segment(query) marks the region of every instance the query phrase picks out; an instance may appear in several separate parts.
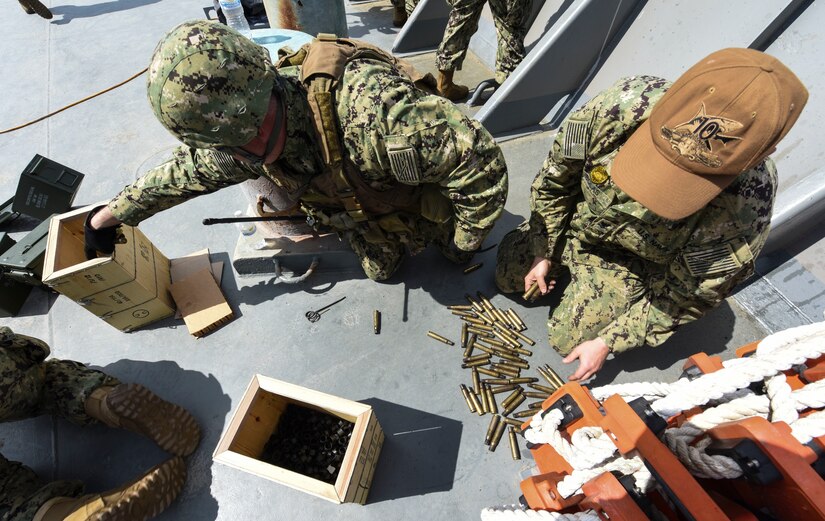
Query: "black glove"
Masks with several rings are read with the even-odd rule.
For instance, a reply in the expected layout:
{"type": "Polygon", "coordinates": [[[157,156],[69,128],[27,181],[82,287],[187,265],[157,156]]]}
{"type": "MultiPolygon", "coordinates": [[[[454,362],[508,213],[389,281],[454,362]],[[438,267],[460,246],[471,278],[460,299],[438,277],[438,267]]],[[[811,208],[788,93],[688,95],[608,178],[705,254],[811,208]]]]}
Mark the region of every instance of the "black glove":
{"type": "Polygon", "coordinates": [[[92,228],[90,224],[93,217],[103,206],[99,206],[90,211],[84,223],[84,249],[86,258],[90,260],[97,257],[97,251],[110,256],[114,251],[117,235],[118,225],[96,229],[92,228]]]}

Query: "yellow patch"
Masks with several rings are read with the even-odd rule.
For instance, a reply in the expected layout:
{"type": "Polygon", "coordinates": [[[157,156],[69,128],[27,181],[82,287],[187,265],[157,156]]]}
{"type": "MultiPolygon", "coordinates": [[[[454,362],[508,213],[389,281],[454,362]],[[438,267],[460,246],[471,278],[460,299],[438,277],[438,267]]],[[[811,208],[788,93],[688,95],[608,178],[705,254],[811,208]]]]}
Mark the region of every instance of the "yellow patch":
{"type": "Polygon", "coordinates": [[[589,174],[591,182],[597,185],[600,185],[605,183],[609,177],[606,168],[602,166],[597,166],[591,170],[589,174]]]}

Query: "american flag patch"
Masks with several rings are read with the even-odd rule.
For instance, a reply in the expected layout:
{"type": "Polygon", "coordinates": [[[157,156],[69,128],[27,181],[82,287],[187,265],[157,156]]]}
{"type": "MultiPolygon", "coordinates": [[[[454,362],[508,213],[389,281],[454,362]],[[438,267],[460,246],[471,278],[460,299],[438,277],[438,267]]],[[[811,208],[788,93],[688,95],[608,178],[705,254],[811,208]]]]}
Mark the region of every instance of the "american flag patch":
{"type": "Polygon", "coordinates": [[[683,256],[688,269],[693,276],[704,276],[722,273],[735,269],[741,268],[742,264],[735,254],[730,244],[725,244],[707,250],[685,253],[683,256]]]}
{"type": "Polygon", "coordinates": [[[563,156],[570,159],[585,160],[588,126],[588,121],[581,121],[569,120],[565,128],[565,132],[563,148],[563,156]]]}
{"type": "Polygon", "coordinates": [[[421,177],[417,162],[416,151],[412,148],[402,148],[398,149],[387,149],[391,171],[400,182],[408,184],[419,184],[421,177]]]}

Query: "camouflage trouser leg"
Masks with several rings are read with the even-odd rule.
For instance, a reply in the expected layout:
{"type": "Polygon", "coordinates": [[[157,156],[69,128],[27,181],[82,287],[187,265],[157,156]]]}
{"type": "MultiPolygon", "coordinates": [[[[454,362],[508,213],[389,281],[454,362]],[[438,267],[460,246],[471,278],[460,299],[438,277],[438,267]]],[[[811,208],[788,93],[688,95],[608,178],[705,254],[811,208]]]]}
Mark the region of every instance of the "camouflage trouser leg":
{"type": "Polygon", "coordinates": [[[102,386],[116,386],[121,383],[118,379],[74,361],[50,359],[45,362],[44,390],[41,405],[41,413],[56,414],[76,424],[84,425],[98,422],[86,414],[84,403],[94,390],[102,386]]]}
{"type": "Polygon", "coordinates": [[[590,255],[586,264],[568,255],[573,252],[568,249],[563,257],[563,261],[570,271],[571,281],[565,290],[559,305],[551,311],[547,324],[550,345],[560,353],[565,355],[582,342],[596,338],[601,330],[610,324],[619,316],[625,313],[629,306],[643,295],[645,288],[643,281],[636,274],[620,267],[604,265],[596,266],[590,255]]]}
{"type": "Polygon", "coordinates": [[[406,13],[407,11],[408,16],[411,15],[414,10],[418,4],[420,0],[407,0],[404,2],[406,13]]]}
{"type": "Polygon", "coordinates": [[[84,487],[80,481],[58,481],[44,484],[31,469],[19,463],[9,461],[0,454],[0,521],[30,521],[41,506],[50,499],[56,497],[77,497],[81,495],[84,487]]]}
{"type": "Polygon", "coordinates": [[[477,31],[478,23],[485,0],[448,0],[452,7],[443,39],[436,52],[436,65],[439,70],[460,70],[466,54],[471,37],[477,31]]]}
{"type": "Polygon", "coordinates": [[[532,0],[489,0],[490,5],[494,20],[497,36],[496,75],[496,82],[502,84],[523,59],[525,54],[524,43],[527,28],[526,23],[531,11],[532,0]]]}
{"type": "MultiPolygon", "coordinates": [[[[643,278],[619,264],[608,262],[592,255],[580,254],[578,243],[572,240],[566,245],[560,262],[553,262],[554,268],[550,276],[557,277],[563,264],[570,271],[570,279],[558,304],[550,312],[548,322],[548,338],[550,346],[562,354],[567,354],[581,342],[595,338],[602,329],[611,323],[645,292],[643,278]]],[[[531,266],[534,258],[529,252],[530,222],[525,222],[504,236],[499,245],[496,269],[496,284],[502,292],[520,292],[524,290],[524,278],[531,266]]]]}
{"type": "Polygon", "coordinates": [[[44,362],[32,363],[22,351],[2,349],[0,354],[3,358],[0,374],[0,388],[5,399],[0,414],[0,421],[12,421],[47,414],[58,415],[74,423],[82,425],[97,422],[86,414],[84,405],[86,400],[93,390],[105,385],[114,386],[120,383],[117,379],[73,361],[51,359],[44,362]]]}
{"type": "Polygon", "coordinates": [[[355,233],[351,233],[349,237],[350,246],[358,257],[362,268],[369,279],[377,281],[382,281],[387,279],[393,275],[400,265],[406,254],[406,248],[404,244],[400,243],[388,243],[376,244],[368,242],[361,234],[355,233]]]}

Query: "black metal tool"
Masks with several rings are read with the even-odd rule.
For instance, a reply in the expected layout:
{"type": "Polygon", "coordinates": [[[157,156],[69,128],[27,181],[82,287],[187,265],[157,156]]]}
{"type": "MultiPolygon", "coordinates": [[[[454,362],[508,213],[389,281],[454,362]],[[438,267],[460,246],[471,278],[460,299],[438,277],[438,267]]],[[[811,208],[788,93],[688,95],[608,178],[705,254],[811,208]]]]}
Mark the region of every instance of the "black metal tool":
{"type": "Polygon", "coordinates": [[[334,302],[314,311],[307,311],[305,314],[306,318],[311,322],[317,322],[325,311],[334,305],[344,300],[347,297],[345,296],[334,302]]]}

